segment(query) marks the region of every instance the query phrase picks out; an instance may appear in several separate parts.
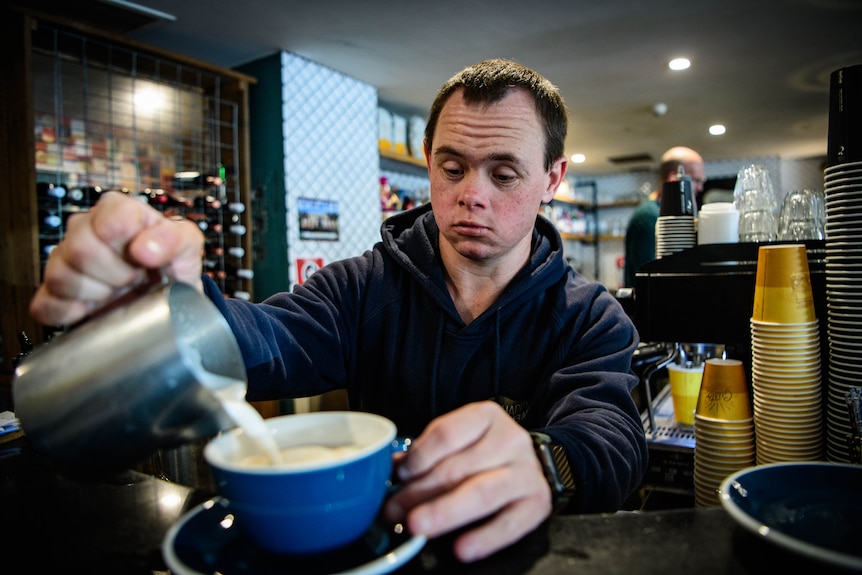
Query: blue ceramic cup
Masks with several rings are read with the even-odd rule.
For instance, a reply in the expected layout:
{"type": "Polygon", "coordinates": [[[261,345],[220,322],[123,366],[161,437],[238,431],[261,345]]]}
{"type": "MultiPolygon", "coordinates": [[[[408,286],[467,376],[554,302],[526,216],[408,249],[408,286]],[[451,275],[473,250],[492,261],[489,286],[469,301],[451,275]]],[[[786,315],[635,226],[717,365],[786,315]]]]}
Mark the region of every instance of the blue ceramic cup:
{"type": "Polygon", "coordinates": [[[282,554],[304,554],[317,553],[345,545],[361,537],[374,522],[390,486],[393,452],[398,446],[395,423],[383,417],[363,412],[328,411],[279,416],[265,420],[283,455],[284,462],[272,464],[240,428],[223,433],[210,441],[204,449],[204,456],[210,467],[218,493],[230,502],[236,524],[252,542],[269,551],[282,554]]]}

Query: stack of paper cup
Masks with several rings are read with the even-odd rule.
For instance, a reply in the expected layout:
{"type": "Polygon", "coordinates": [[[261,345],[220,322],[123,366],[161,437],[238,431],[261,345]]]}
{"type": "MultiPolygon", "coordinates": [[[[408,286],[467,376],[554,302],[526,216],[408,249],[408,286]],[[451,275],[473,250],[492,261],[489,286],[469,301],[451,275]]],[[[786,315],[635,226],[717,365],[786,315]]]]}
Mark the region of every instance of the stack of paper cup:
{"type": "Polygon", "coordinates": [[[753,412],[755,428],[757,464],[791,461],[822,460],[824,449],[820,338],[818,321],[815,314],[805,245],[788,244],[759,247],[753,314],[751,320],[753,412]]]}
{"type": "Polygon", "coordinates": [[[711,358],[706,361],[695,414],[695,442],[694,465],[695,505],[699,507],[719,506],[718,489],[723,479],[732,473],[755,464],[755,433],[749,392],[743,362],[733,359],[711,358]]]}

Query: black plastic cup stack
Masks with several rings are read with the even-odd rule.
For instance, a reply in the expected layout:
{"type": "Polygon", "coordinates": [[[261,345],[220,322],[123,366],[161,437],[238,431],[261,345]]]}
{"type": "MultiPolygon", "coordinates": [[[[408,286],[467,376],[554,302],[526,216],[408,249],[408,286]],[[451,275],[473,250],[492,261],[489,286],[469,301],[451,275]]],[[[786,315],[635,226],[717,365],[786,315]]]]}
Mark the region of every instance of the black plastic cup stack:
{"type": "Polygon", "coordinates": [[[663,183],[659,209],[659,217],[656,223],[656,257],[660,258],[695,246],[697,242],[696,223],[696,205],[694,199],[691,177],[686,175],[681,167],[676,179],[663,183]]]}
{"type": "Polygon", "coordinates": [[[826,219],[825,241],[826,267],[827,328],[829,345],[828,381],[826,409],[827,460],[850,463],[853,459],[853,423],[848,412],[847,401],[862,372],[862,340],[858,337],[862,329],[862,63],[834,71],[830,77],[830,102],[827,147],[827,166],[824,171],[824,188],[826,219]]]}

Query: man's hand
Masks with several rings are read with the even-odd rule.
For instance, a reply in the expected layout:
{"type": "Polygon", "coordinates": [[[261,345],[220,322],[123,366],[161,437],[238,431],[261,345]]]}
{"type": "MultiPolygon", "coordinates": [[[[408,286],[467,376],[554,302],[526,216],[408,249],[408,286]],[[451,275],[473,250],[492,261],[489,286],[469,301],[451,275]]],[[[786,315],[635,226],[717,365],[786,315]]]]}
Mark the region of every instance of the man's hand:
{"type": "Polygon", "coordinates": [[[58,326],[75,323],[130,289],[150,281],[153,274],[162,271],[172,279],[189,284],[201,290],[201,256],[204,238],[199,228],[189,220],[173,221],[146,204],[123,193],[107,191],[91,210],[69,218],[65,237],[51,253],[44,272],[44,280],[31,302],[30,309],[32,316],[42,324],[58,326]]]}
{"type": "Polygon", "coordinates": [[[518,424],[495,402],[485,401],[467,405],[435,419],[413,443],[403,459],[397,462],[397,472],[405,485],[386,502],[383,512],[390,521],[405,521],[410,533],[435,537],[484,519],[456,538],[453,551],[460,561],[471,562],[485,557],[517,541],[540,525],[552,512],[551,493],[528,432],[518,424]]]}

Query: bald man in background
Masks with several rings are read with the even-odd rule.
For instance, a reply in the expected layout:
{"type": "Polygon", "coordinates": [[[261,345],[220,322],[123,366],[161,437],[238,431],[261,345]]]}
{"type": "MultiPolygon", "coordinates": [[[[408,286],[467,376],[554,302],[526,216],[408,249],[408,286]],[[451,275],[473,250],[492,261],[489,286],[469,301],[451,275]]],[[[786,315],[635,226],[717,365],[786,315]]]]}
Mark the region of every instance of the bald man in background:
{"type": "Polygon", "coordinates": [[[659,216],[659,206],[662,186],[666,182],[675,180],[680,166],[684,168],[685,174],[691,177],[694,200],[703,192],[705,177],[704,163],[700,154],[691,148],[680,146],[669,148],[662,156],[659,172],[659,185],[633,212],[626,229],[625,246],[624,287],[633,287],[636,273],[642,265],[656,258],[655,233],[656,223],[659,216]]]}

